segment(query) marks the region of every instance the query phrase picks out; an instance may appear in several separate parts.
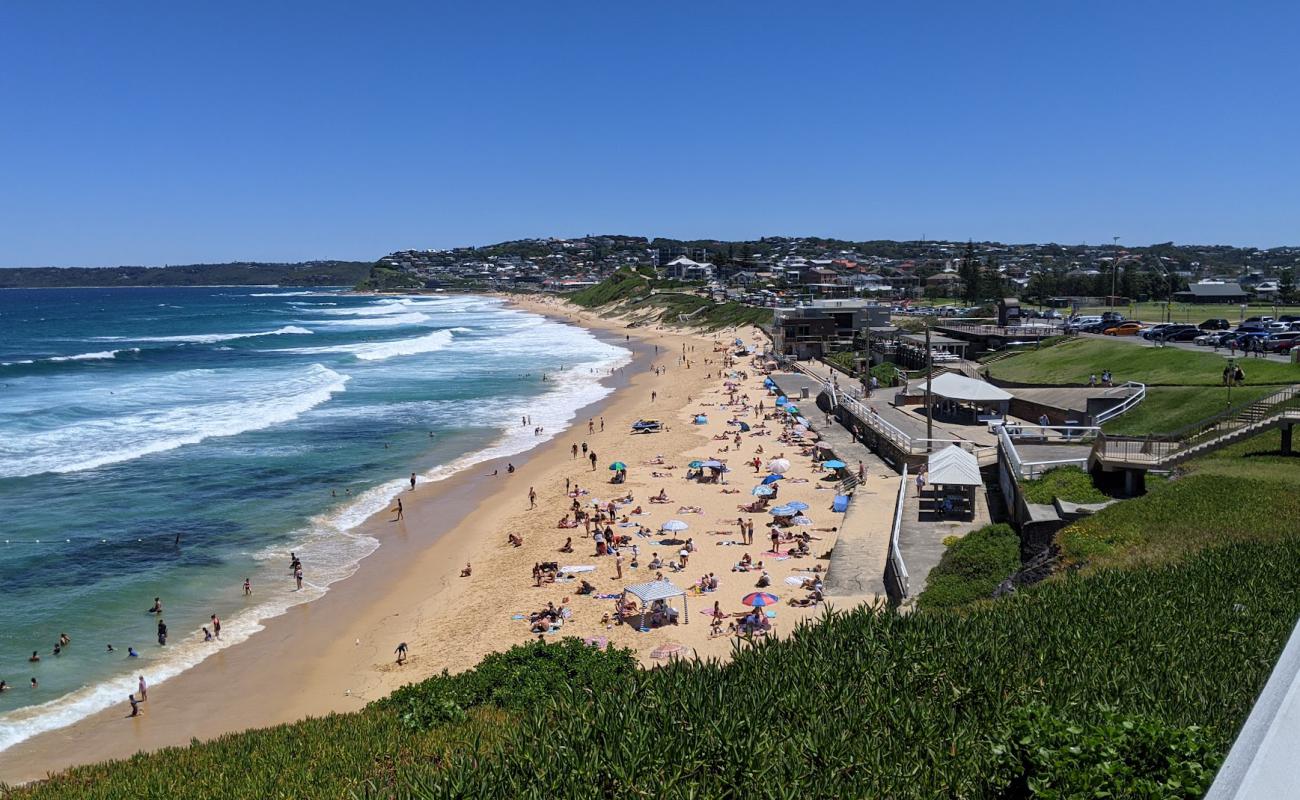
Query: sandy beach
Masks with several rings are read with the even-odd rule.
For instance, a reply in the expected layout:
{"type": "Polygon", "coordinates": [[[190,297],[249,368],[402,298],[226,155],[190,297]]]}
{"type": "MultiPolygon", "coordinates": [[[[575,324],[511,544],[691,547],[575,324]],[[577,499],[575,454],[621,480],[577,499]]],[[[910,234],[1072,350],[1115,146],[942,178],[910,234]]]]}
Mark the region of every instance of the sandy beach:
{"type": "MultiPolygon", "coordinates": [[[[758,331],[687,334],[604,319],[549,298],[511,299],[516,305],[587,327],[634,350],[634,361],[610,379],[615,393],[580,413],[571,429],[513,460],[515,473],[492,461],[403,495],[404,520],[383,513],[366,522],[365,530],[381,540],[381,547],[320,600],[293,608],[248,641],[220,652],[182,675],[152,687],[145,716],[127,720],[125,704],[0,752],[0,781],[27,781],[65,767],[331,712],[354,710],[402,685],[443,671],[470,668],[485,654],[536,638],[526,617],[552,603],[572,612],[550,637],[581,636],[633,648],[646,667],[660,662],[650,656],[661,645],[678,644],[703,658],[726,658],[736,640],[725,631],[746,608],[740,598],[756,590],[760,571],[732,571],[746,554],[768,572],[768,591],[781,598],[768,620],[778,636],[822,610],[789,606],[787,600],[809,595],[786,579],[810,577],[833,545],[841,515],[830,512],[834,486],[795,442],[781,442],[779,422],[762,418],[753,407],[726,406],[721,363],[734,337],[760,342],[758,331]],[[776,502],[802,501],[813,524],[790,529],[811,534],[808,557],[773,556],[767,528],[770,515],[737,510],[755,499],[749,491],[766,472],[747,464],[783,456],[791,462],[776,502]],[[645,631],[611,621],[617,600],[599,597],[655,578],[657,572],[686,589],[711,573],[719,582],[716,591],[689,594],[678,623],[645,631]],[[632,502],[618,506],[613,531],[632,538],[619,557],[596,555],[596,544],[583,528],[558,528],[576,501],[586,509],[631,494],[632,502]],[[685,480],[688,462],[712,458],[726,462],[725,484],[685,480]],[[681,560],[682,545],[661,543],[660,525],[672,518],[688,525],[676,536],[693,544],[685,569],[674,571],[667,562],[681,560]],[[548,562],[592,568],[570,579],[536,585],[533,565],[548,562]],[[656,418],[668,426],[665,432],[633,435],[630,426],[640,418],[656,418]],[[709,613],[715,602],[726,615],[722,635],[711,635],[709,613]],[[614,460],[628,465],[626,483],[610,486],[614,460]],[[754,543],[744,544],[736,519],[754,522],[754,543]],[[394,650],[401,641],[410,648],[406,664],[395,664],[394,650]],[[737,442],[733,416],[753,426],[737,442]],[[577,594],[582,579],[595,585],[594,595],[577,594]],[[464,565],[472,563],[472,576],[460,577],[464,565]],[[571,536],[572,553],[558,552],[571,536]],[[707,424],[693,424],[697,414],[707,415],[707,424]],[[669,502],[650,502],[662,490],[669,502]],[[584,442],[596,463],[582,457],[584,442]],[[651,569],[656,553],[665,565],[651,569]]],[[[747,374],[735,390],[771,414],[775,406],[746,357],[731,368],[747,374]]]]}

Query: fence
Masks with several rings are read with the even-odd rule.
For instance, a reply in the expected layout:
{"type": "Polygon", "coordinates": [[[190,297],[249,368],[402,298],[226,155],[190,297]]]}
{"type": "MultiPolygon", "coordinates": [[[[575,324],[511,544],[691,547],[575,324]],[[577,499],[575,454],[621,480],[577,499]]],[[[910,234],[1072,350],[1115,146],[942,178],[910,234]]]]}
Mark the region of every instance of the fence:
{"type": "Polygon", "coordinates": [[[1001,448],[1016,475],[1022,479],[1034,479],[1051,469],[1063,466],[1077,466],[1087,469],[1091,448],[1080,447],[1081,453],[1075,458],[1040,460],[1024,460],[1015,444],[1016,439],[1043,444],[1059,444],[1082,445],[1094,440],[1100,433],[1100,429],[1095,427],[1067,426],[1016,426],[1000,425],[997,430],[1001,448]]]}
{"type": "Polygon", "coordinates": [[[1146,386],[1140,382],[1130,381],[1105,393],[1111,394],[1124,389],[1129,391],[1128,397],[1119,404],[1094,416],[1093,421],[1097,426],[1124,413],[1143,401],[1146,393],[1146,386]]]}

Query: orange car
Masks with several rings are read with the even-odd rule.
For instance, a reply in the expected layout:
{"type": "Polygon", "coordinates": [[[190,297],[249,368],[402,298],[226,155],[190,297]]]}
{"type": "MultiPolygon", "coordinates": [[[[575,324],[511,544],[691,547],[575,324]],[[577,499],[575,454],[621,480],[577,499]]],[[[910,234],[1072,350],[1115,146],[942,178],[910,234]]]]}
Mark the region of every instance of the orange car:
{"type": "Polygon", "coordinates": [[[1113,327],[1107,328],[1103,331],[1104,335],[1117,336],[1131,336],[1136,335],[1144,328],[1141,324],[1137,322],[1130,321],[1121,323],[1113,327]]]}

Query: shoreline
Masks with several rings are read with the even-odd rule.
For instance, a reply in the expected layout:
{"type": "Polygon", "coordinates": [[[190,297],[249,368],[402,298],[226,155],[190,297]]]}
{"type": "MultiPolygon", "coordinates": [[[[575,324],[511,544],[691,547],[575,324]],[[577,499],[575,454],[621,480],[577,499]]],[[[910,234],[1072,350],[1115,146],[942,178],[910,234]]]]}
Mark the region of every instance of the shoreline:
{"type": "MultiPolygon", "coordinates": [[[[215,652],[190,669],[153,686],[147,716],[127,721],[116,705],[61,728],[40,733],[0,753],[0,781],[19,784],[77,764],[122,757],[241,730],[284,723],[310,715],[355,710],[402,684],[435,674],[414,674],[419,655],[414,653],[399,683],[388,679],[388,651],[379,640],[381,632],[402,626],[402,610],[425,595],[456,587],[452,577],[477,546],[484,532],[453,538],[462,526],[472,527],[478,509],[495,505],[528,478],[530,462],[547,452],[560,449],[559,440],[579,425],[582,415],[600,414],[618,401],[636,375],[647,370],[650,356],[646,333],[609,324],[578,323],[560,313],[506,296],[507,305],[590,330],[594,335],[632,351],[631,361],[617,374],[597,379],[614,390],[602,399],[577,410],[569,427],[526,451],[477,462],[459,472],[404,493],[406,523],[394,530],[386,510],[375,514],[352,532],[380,540],[380,546],[360,562],[353,574],[333,584],[323,596],[261,621],[262,629],[244,641],[215,652]],[[412,592],[416,565],[444,567],[439,582],[412,592]],[[518,473],[506,480],[505,462],[514,462],[518,473]],[[400,594],[407,605],[391,603],[385,595],[400,594]],[[502,477],[494,480],[483,475],[499,468],[502,477]],[[301,659],[293,653],[314,653],[313,658],[301,659]],[[285,685],[299,686],[297,691],[286,694],[285,685]]],[[[464,657],[452,668],[471,668],[480,657],[464,657]]]]}

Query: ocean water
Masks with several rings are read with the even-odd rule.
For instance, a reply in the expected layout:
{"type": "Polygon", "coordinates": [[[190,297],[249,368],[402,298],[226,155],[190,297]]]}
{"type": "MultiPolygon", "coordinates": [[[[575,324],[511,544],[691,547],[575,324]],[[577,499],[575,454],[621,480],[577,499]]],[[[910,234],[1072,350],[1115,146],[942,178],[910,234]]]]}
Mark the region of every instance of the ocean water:
{"type": "Polygon", "coordinates": [[[477,296],[371,297],[342,292],[235,288],[0,290],[0,677],[15,688],[0,694],[0,749],[122,701],[140,673],[154,684],[259,631],[261,621],[320,596],[379,545],[354,530],[367,516],[388,506],[413,470],[433,481],[489,458],[523,452],[562,429],[578,409],[611,391],[597,380],[628,360],[630,352],[581,330],[477,296]],[[156,644],[156,618],[146,610],[161,596],[170,637],[166,648],[156,644]],[[295,592],[287,568],[292,550],[305,562],[305,590],[295,592]],[[215,612],[223,621],[222,643],[203,643],[201,628],[215,612]],[[524,413],[547,431],[541,439],[520,422],[524,413]],[[73,640],[60,656],[51,654],[61,632],[73,640]],[[247,576],[255,593],[246,599],[240,587],[247,576]]]}

